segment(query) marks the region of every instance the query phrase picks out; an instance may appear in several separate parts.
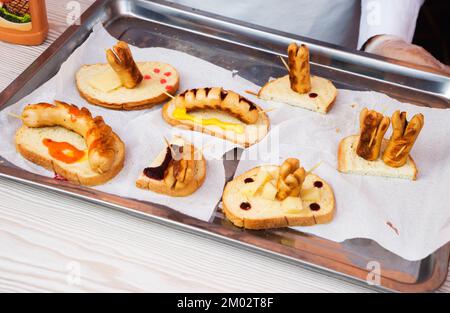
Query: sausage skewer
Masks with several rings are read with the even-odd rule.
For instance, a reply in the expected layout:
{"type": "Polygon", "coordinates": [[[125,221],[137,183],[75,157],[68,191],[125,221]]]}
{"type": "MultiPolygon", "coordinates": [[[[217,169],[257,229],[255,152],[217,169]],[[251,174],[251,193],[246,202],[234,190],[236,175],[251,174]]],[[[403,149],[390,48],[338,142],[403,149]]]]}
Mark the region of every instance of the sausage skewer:
{"type": "Polygon", "coordinates": [[[392,167],[400,167],[406,164],[409,154],[424,124],[424,116],[421,114],[416,114],[408,124],[406,118],[406,112],[395,111],[392,117],[393,131],[392,135],[384,152],[382,158],[386,164],[392,167]]]}
{"type": "Polygon", "coordinates": [[[221,110],[227,112],[247,124],[254,124],[259,120],[260,110],[254,103],[234,92],[225,90],[219,87],[214,87],[212,88],[200,88],[188,90],[176,96],[174,100],[177,108],[187,109],[186,112],[204,109],[221,110]]]}
{"type": "Polygon", "coordinates": [[[128,89],[132,89],[136,87],[143,80],[143,76],[140,71],[135,62],[128,44],[120,40],[113,48],[106,51],[106,57],[109,64],[119,77],[123,86],[128,89]]]}
{"type": "Polygon", "coordinates": [[[376,161],[379,157],[384,136],[390,124],[390,119],[375,111],[366,108],[361,111],[360,116],[360,136],[358,144],[356,149],[356,153],[361,157],[369,161],[376,161]]]}
{"type": "Polygon", "coordinates": [[[88,158],[90,166],[93,170],[99,173],[104,173],[110,170],[114,162],[115,158],[114,139],[112,129],[104,123],[103,118],[99,116],[94,118],[86,108],[79,109],[77,106],[57,101],[55,101],[55,105],[47,103],[43,103],[28,105],[23,111],[21,118],[25,125],[32,128],[43,127],[61,126],[77,133],[85,138],[88,149],[88,158]]]}
{"type": "Polygon", "coordinates": [[[307,46],[303,44],[299,47],[296,43],[292,43],[288,46],[289,68],[289,77],[292,90],[302,94],[307,93],[311,90],[311,80],[309,58],[309,50],[307,46]]]}

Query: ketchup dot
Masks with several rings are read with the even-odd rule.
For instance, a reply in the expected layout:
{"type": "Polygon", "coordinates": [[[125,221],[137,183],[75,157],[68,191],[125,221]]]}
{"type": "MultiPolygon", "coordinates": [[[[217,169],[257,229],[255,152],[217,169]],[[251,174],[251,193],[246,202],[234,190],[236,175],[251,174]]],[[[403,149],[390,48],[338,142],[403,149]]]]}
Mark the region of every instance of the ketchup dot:
{"type": "Polygon", "coordinates": [[[144,79],[149,80],[151,79],[151,76],[150,75],[146,75],[145,74],[144,79]]]}
{"type": "Polygon", "coordinates": [[[164,84],[168,81],[165,79],[161,79],[160,82],[162,84],[164,84]]]}
{"type": "Polygon", "coordinates": [[[310,98],[314,98],[318,97],[318,94],[316,93],[310,93],[309,96],[310,98]]]}
{"type": "Polygon", "coordinates": [[[254,179],[253,178],[246,178],[244,181],[245,185],[246,184],[254,182],[254,179]]]}
{"type": "Polygon", "coordinates": [[[160,69],[156,68],[154,70],[155,73],[160,73],[160,69]]]}
{"type": "Polygon", "coordinates": [[[167,72],[163,74],[168,77],[171,76],[172,73],[171,72],[167,72]]]}
{"type": "Polygon", "coordinates": [[[169,86],[167,86],[164,88],[168,91],[171,91],[173,87],[168,85],[169,86]]]}

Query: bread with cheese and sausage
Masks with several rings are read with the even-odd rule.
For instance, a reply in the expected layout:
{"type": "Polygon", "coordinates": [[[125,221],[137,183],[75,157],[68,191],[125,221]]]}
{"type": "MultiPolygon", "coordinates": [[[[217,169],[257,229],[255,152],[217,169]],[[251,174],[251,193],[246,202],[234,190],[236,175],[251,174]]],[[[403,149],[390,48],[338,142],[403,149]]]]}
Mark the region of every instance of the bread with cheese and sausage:
{"type": "Polygon", "coordinates": [[[250,146],[258,142],[266,136],[269,130],[270,124],[267,114],[257,105],[237,93],[218,87],[200,88],[188,90],[178,95],[173,99],[164,105],[162,113],[164,119],[171,125],[209,134],[238,144],[245,147],[250,146]]]}
{"type": "MultiPolygon", "coordinates": [[[[334,194],[330,185],[317,175],[304,172],[304,179],[299,190],[291,187],[291,192],[280,197],[280,166],[272,165],[267,165],[253,169],[235,178],[226,185],[222,199],[222,208],[225,215],[235,226],[254,230],[295,226],[309,226],[331,222],[335,213],[335,201],[334,194]]],[[[289,178],[284,180],[289,184],[289,178]]]]}
{"type": "Polygon", "coordinates": [[[150,108],[168,99],[170,94],[175,94],[179,85],[179,75],[176,69],[169,64],[154,61],[150,62],[135,62],[130,49],[125,42],[120,41],[111,49],[107,50],[106,57],[108,63],[102,63],[82,66],[76,74],[76,82],[77,88],[81,96],[89,102],[93,104],[112,109],[121,110],[137,110],[150,108]]]}

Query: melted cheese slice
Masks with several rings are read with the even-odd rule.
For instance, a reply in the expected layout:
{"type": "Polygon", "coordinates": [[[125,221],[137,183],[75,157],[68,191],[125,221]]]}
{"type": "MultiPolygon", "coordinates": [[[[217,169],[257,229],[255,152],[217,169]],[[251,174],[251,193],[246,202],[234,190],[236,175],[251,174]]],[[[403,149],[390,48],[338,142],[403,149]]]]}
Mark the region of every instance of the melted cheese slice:
{"type": "Polygon", "coordinates": [[[210,125],[219,127],[225,130],[231,130],[239,134],[243,134],[245,130],[243,125],[238,124],[234,123],[224,122],[216,118],[209,118],[203,119],[187,113],[185,108],[176,108],[173,112],[173,118],[180,120],[188,120],[198,125],[204,126],[208,126],[210,125]]]}
{"type": "Polygon", "coordinates": [[[122,84],[118,76],[111,67],[108,66],[104,71],[94,76],[88,80],[89,85],[96,89],[97,89],[103,92],[110,92],[121,87],[123,85],[122,84]]]}

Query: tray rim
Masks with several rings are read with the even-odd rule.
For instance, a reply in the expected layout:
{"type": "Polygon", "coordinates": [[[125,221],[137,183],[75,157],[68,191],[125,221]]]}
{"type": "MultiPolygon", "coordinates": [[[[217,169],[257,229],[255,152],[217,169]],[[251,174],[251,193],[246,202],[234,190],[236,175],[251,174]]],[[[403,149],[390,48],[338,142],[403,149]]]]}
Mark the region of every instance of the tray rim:
{"type": "MultiPolygon", "coordinates": [[[[394,281],[389,278],[381,278],[394,288],[383,286],[370,286],[360,278],[313,263],[252,244],[198,227],[161,216],[149,214],[135,208],[122,206],[116,203],[90,197],[74,191],[80,187],[69,183],[56,182],[42,176],[30,173],[22,169],[14,168],[0,164],[0,176],[11,180],[56,192],[90,202],[102,205],[155,222],[179,229],[207,238],[211,238],[215,240],[262,254],[266,256],[279,259],[305,268],[352,282],[370,289],[381,291],[402,291],[411,292],[436,290],[444,281],[447,275],[444,275],[442,281],[436,278],[442,277],[442,271],[447,272],[448,266],[448,255],[450,255],[450,243],[442,246],[431,255],[443,254],[447,257],[446,268],[434,268],[431,279],[417,284],[407,284],[394,281]],[[432,281],[432,286],[427,284],[432,281]]],[[[107,3],[120,0],[96,0],[83,14],[81,18],[81,25],[72,25],[46,49],[41,55],[0,94],[0,109],[4,107],[7,102],[12,99],[16,91],[21,90],[31,78],[35,76],[39,71],[56,52],[74,37],[75,33],[82,32],[84,28],[89,34],[96,21],[91,18],[107,3]]],[[[148,1],[170,7],[174,6],[178,8],[184,6],[168,4],[164,1],[148,1]]],[[[137,204],[143,204],[150,207],[155,206],[138,200],[128,200],[137,204]]],[[[210,222],[199,221],[199,223],[209,225],[210,222]]],[[[201,11],[195,11],[200,15],[201,11]]],[[[181,213],[176,212],[176,214],[185,215],[181,213]]],[[[80,41],[84,42],[85,38],[80,41]]]]}

